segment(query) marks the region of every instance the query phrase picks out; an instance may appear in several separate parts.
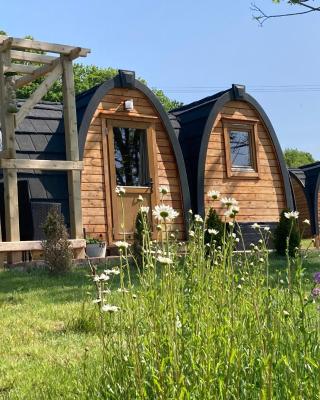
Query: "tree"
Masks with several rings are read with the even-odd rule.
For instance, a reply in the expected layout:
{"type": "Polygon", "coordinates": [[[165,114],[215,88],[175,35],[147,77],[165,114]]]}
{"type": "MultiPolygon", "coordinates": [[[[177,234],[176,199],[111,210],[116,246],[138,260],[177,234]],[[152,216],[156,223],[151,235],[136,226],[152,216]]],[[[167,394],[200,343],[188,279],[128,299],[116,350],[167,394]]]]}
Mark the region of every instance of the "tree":
{"type": "Polygon", "coordinates": [[[299,11],[296,11],[277,14],[268,14],[259,7],[254,3],[251,8],[252,11],[254,11],[253,18],[262,26],[264,22],[269,19],[285,17],[307,14],[315,12],[320,11],[320,3],[315,4],[315,0],[271,0],[274,3],[280,4],[284,1],[290,6],[297,6],[299,11]]]}
{"type": "Polygon", "coordinates": [[[284,156],[287,166],[291,168],[295,168],[303,165],[315,162],[315,161],[313,157],[310,153],[299,150],[295,148],[288,148],[284,150],[284,156]]]}
{"type": "MultiPolygon", "coordinates": [[[[83,92],[112,78],[118,73],[117,69],[109,67],[107,68],[103,68],[93,65],[88,66],[78,63],[74,63],[74,77],[76,94],[83,92]]],[[[166,111],[169,111],[184,104],[176,100],[173,100],[166,96],[162,90],[153,87],[153,91],[162,104],[166,111]]],[[[44,98],[44,100],[57,102],[61,102],[63,100],[62,89],[62,79],[56,81],[44,98]]],[[[32,83],[17,90],[17,98],[23,99],[28,98],[31,94],[40,84],[44,78],[33,81],[32,83]]],[[[6,31],[0,30],[0,35],[7,35],[6,31]]],[[[34,40],[32,36],[28,35],[24,38],[34,40]]],[[[145,80],[141,78],[137,78],[143,83],[146,84],[145,80]]],[[[24,64],[28,65],[28,62],[21,62],[24,64]]]]}

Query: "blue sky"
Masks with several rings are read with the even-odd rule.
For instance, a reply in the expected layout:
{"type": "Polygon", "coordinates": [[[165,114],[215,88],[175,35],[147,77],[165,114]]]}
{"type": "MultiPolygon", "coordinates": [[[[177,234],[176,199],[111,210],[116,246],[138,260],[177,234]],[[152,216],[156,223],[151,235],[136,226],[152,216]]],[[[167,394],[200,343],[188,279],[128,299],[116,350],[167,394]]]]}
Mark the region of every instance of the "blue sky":
{"type": "MultiPolygon", "coordinates": [[[[316,159],[320,159],[320,79],[319,75],[320,53],[319,39],[320,27],[320,12],[304,16],[268,20],[261,29],[252,18],[251,0],[222,1],[212,0],[165,0],[157,1],[147,0],[123,1],[97,0],[56,0],[52,2],[12,0],[1,5],[0,28],[8,32],[11,36],[20,37],[30,34],[39,40],[90,47],[92,51],[88,58],[80,60],[85,63],[108,67],[131,69],[148,81],[149,86],[161,88],[170,96],[186,103],[209,95],[234,83],[247,84],[247,89],[262,105],[272,122],[282,147],[295,147],[312,153],[316,159]]],[[[270,0],[256,0],[256,4],[271,14],[289,8],[274,5],[270,0]]]]}

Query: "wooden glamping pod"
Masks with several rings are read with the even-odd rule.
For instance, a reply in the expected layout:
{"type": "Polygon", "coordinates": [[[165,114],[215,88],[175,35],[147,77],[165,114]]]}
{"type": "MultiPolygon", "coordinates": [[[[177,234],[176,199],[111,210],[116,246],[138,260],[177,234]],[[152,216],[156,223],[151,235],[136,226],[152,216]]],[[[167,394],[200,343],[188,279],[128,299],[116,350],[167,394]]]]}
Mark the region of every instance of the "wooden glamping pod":
{"type": "MultiPolygon", "coordinates": [[[[184,214],[190,207],[188,183],[183,158],[179,144],[167,114],[153,92],[135,78],[134,71],[120,71],[117,77],[77,97],[77,109],[79,121],[79,139],[80,155],[84,163],[81,181],[81,188],[83,223],[87,236],[96,237],[102,236],[110,244],[117,240],[124,239],[120,221],[124,215],[126,236],[129,240],[133,238],[135,220],[139,205],[137,199],[140,194],[144,199],[144,205],[153,208],[160,200],[159,187],[164,185],[170,190],[165,198],[166,202],[179,212],[179,216],[174,222],[172,229],[178,230],[178,239],[186,239],[184,214]],[[123,186],[126,192],[123,198],[124,206],[123,214],[120,199],[115,192],[116,186],[123,186]]],[[[152,221],[153,230],[157,224],[152,221]]]]}
{"type": "MultiPolygon", "coordinates": [[[[178,141],[167,114],[153,92],[135,78],[135,73],[121,70],[116,77],[79,95],[76,100],[79,140],[79,155],[84,164],[81,176],[81,193],[82,223],[87,237],[102,238],[110,247],[115,241],[123,239],[120,219],[124,216],[126,237],[129,241],[133,239],[135,219],[139,205],[137,199],[140,194],[144,199],[143,205],[150,207],[150,217],[154,230],[156,225],[151,210],[160,201],[159,186],[169,187],[164,201],[180,213],[171,228],[178,231],[178,238],[182,240],[186,238],[185,211],[190,209],[189,191],[184,162],[178,141]],[[123,186],[126,191],[124,198],[124,215],[121,211],[120,199],[114,191],[117,185],[123,186]]],[[[70,228],[69,196],[67,174],[62,171],[23,171],[18,172],[18,179],[21,240],[43,240],[41,226],[50,207],[57,207],[64,215],[66,224],[70,228]]],[[[65,160],[65,137],[63,118],[63,104],[46,102],[41,102],[35,106],[16,131],[17,157],[42,160],[65,160]]],[[[3,225],[2,232],[6,232],[3,225]]]]}
{"type": "Polygon", "coordinates": [[[319,227],[320,205],[320,198],[319,194],[320,186],[320,162],[316,162],[300,167],[301,168],[290,169],[290,175],[297,209],[300,213],[301,217],[300,220],[309,219],[310,221],[310,229],[304,228],[306,233],[305,237],[315,236],[317,240],[316,241],[317,246],[319,246],[319,227]]]}
{"type": "Polygon", "coordinates": [[[283,209],[287,207],[293,210],[293,201],[288,172],[285,164],[280,146],[274,130],[265,112],[253,97],[246,93],[244,85],[233,85],[231,89],[224,91],[174,110],[171,113],[171,120],[178,136],[184,157],[188,176],[192,207],[194,211],[202,215],[213,205],[222,217],[224,210],[219,202],[213,203],[206,194],[211,190],[216,190],[220,192],[222,197],[232,197],[239,201],[240,211],[237,218],[248,241],[254,238],[254,233],[250,226],[254,222],[264,225],[269,225],[272,229],[279,220],[279,215],[283,209]]]}

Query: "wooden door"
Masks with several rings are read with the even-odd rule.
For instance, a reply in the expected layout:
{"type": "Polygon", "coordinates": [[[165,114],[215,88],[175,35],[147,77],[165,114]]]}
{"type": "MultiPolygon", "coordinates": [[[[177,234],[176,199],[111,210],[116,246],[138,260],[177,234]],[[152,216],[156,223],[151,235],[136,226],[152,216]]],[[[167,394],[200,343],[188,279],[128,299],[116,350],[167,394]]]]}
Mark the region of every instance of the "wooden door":
{"type": "Polygon", "coordinates": [[[107,122],[107,128],[110,180],[112,227],[112,240],[132,240],[134,236],[135,224],[137,213],[141,204],[138,200],[140,194],[144,200],[142,206],[149,206],[149,218],[153,231],[155,227],[152,218],[152,209],[155,205],[157,200],[157,180],[155,174],[155,129],[154,124],[149,123],[121,120],[115,120],[109,119],[107,122]],[[122,186],[125,190],[125,195],[120,198],[115,192],[116,186],[122,186]]]}

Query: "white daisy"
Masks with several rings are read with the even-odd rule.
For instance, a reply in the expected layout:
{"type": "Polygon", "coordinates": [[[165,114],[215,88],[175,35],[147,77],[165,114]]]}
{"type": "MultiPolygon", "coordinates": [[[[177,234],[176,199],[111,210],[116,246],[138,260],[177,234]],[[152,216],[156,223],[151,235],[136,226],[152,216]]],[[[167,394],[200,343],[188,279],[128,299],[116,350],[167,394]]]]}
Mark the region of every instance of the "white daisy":
{"type": "Polygon", "coordinates": [[[124,195],[126,191],[124,188],[125,187],[120,186],[117,186],[115,190],[115,193],[120,197],[124,196],[124,195]]]}
{"type": "Polygon", "coordinates": [[[174,210],[171,206],[162,204],[161,205],[157,205],[153,211],[153,214],[158,220],[163,221],[171,221],[176,218],[179,214],[179,213],[174,210]]]}
{"type": "Polygon", "coordinates": [[[160,194],[165,195],[169,192],[169,188],[165,186],[160,186],[159,189],[160,194]]]}
{"type": "Polygon", "coordinates": [[[117,241],[116,243],[115,241],[115,246],[123,250],[128,248],[129,247],[129,243],[128,243],[124,241],[117,241]]]}
{"type": "Polygon", "coordinates": [[[211,235],[216,235],[220,232],[218,230],[212,229],[208,229],[208,233],[211,235]]]}
{"type": "Polygon", "coordinates": [[[255,224],[251,225],[252,228],[256,230],[259,229],[260,229],[260,225],[257,223],[253,223],[255,224]]]}
{"type": "Polygon", "coordinates": [[[297,211],[293,211],[289,212],[285,212],[284,215],[287,219],[298,219],[299,215],[299,212],[297,211]]]}
{"type": "Polygon", "coordinates": [[[220,192],[215,190],[212,190],[208,192],[208,197],[212,199],[212,200],[216,200],[219,199],[220,195],[220,192]]]}
{"type": "Polygon", "coordinates": [[[226,197],[221,199],[221,202],[223,206],[228,208],[232,206],[238,206],[238,201],[233,198],[229,197],[229,198],[226,197]]]}
{"type": "Polygon", "coordinates": [[[151,209],[147,206],[144,206],[140,207],[141,214],[142,213],[148,214],[149,213],[149,209],[151,209]]]}
{"type": "Polygon", "coordinates": [[[142,196],[143,195],[139,195],[137,199],[138,202],[142,203],[144,200],[142,196]]]}
{"type": "Polygon", "coordinates": [[[120,308],[116,306],[108,304],[101,306],[101,311],[106,312],[111,312],[109,313],[117,312],[121,309],[120,308]]]}
{"type": "Polygon", "coordinates": [[[203,223],[203,220],[201,216],[197,214],[194,216],[194,221],[197,223],[203,223]]]}
{"type": "Polygon", "coordinates": [[[173,260],[168,257],[159,256],[158,255],[157,260],[160,264],[173,264],[173,260]]]}
{"type": "Polygon", "coordinates": [[[303,224],[310,225],[310,220],[306,219],[302,222],[305,223],[303,224]]]}

